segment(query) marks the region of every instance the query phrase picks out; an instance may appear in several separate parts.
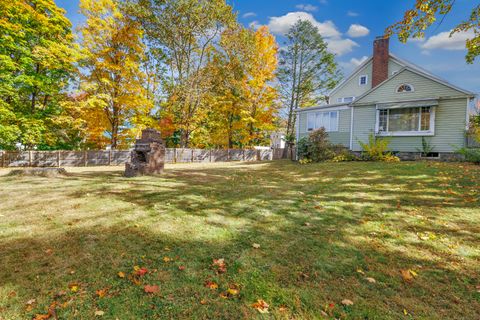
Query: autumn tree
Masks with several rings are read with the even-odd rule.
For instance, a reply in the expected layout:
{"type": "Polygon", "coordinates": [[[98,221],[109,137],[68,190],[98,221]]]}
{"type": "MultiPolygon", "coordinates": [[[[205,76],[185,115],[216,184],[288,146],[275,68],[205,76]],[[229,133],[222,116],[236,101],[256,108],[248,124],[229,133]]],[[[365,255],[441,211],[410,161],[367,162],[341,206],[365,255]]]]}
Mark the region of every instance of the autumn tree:
{"type": "MultiPolygon", "coordinates": [[[[440,23],[456,4],[456,0],[416,0],[414,8],[405,12],[403,20],[400,21],[387,28],[386,33],[389,36],[396,34],[401,42],[406,43],[409,38],[424,38],[426,30],[440,18],[440,23]]],[[[457,25],[450,33],[450,37],[459,33],[463,33],[471,31],[471,36],[466,41],[466,47],[467,51],[466,60],[469,63],[473,63],[476,57],[480,55],[480,4],[471,2],[473,7],[468,17],[467,15],[464,21],[457,25]]]]}
{"type": "Polygon", "coordinates": [[[253,43],[251,46],[252,53],[248,62],[247,60],[247,79],[245,84],[247,97],[248,111],[248,134],[245,142],[249,145],[257,145],[265,141],[265,134],[272,131],[275,127],[278,114],[277,90],[273,83],[276,77],[276,73],[278,65],[277,52],[278,54],[278,46],[275,39],[266,26],[262,26],[253,34],[253,43]]]}
{"type": "Polygon", "coordinates": [[[235,17],[230,6],[223,0],[130,0],[130,8],[145,30],[150,46],[156,49],[152,52],[158,55],[158,61],[162,61],[166,69],[163,90],[167,96],[167,101],[163,104],[160,113],[162,117],[172,120],[181,135],[181,146],[189,146],[192,134],[201,128],[205,120],[207,106],[202,103],[206,94],[211,89],[205,85],[209,83],[205,78],[206,74],[203,69],[206,65],[208,49],[217,41],[222,30],[235,22],[235,17]]]}
{"type": "Polygon", "coordinates": [[[65,16],[65,11],[56,6],[53,0],[20,0],[16,1],[0,1],[0,148],[10,149],[14,148],[16,143],[20,143],[26,148],[53,148],[61,143],[62,137],[57,136],[51,121],[62,111],[60,103],[64,97],[63,91],[67,86],[75,70],[74,64],[77,58],[70,22],[65,16]]]}
{"type": "Polygon", "coordinates": [[[211,58],[205,69],[208,73],[208,77],[211,89],[206,96],[206,103],[210,106],[205,123],[210,144],[225,147],[232,148],[236,145],[241,145],[245,140],[247,124],[245,120],[249,115],[247,97],[246,84],[248,73],[248,65],[253,59],[253,53],[251,49],[254,45],[254,37],[251,31],[240,26],[235,26],[222,32],[220,43],[218,48],[212,48],[213,53],[211,58]]]}
{"type": "Polygon", "coordinates": [[[106,137],[113,149],[126,145],[145,126],[152,123],[149,115],[152,108],[152,102],[148,98],[144,83],[146,76],[141,69],[141,62],[145,59],[142,38],[143,34],[139,24],[122,10],[121,2],[113,0],[80,0],[80,12],[86,16],[86,23],[80,27],[81,40],[84,56],[82,67],[83,71],[81,89],[88,94],[81,102],[84,106],[80,108],[90,128],[88,132],[90,141],[94,141],[99,146],[104,146],[106,137]]]}
{"type": "Polygon", "coordinates": [[[279,79],[281,92],[283,100],[286,106],[287,121],[286,136],[294,136],[296,117],[294,109],[312,106],[319,103],[325,102],[327,93],[336,86],[341,77],[339,70],[335,61],[335,55],[329,52],[327,45],[317,28],[310,21],[298,20],[290,29],[286,36],[287,40],[284,49],[280,50],[280,58],[279,79]]]}

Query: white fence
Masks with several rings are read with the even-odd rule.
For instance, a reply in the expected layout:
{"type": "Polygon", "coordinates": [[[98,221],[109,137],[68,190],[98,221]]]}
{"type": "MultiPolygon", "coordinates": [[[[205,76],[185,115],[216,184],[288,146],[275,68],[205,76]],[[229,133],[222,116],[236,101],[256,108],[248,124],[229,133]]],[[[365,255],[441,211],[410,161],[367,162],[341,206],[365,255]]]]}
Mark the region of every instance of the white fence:
{"type": "MultiPolygon", "coordinates": [[[[68,166],[113,166],[122,165],[129,161],[131,151],[112,150],[110,151],[0,151],[0,167],[55,167],[68,166]]],[[[195,149],[173,148],[167,148],[165,158],[166,163],[181,163],[196,162],[201,163],[235,161],[259,161],[278,160],[283,158],[284,149],[268,149],[264,150],[246,149],[195,149]]]]}

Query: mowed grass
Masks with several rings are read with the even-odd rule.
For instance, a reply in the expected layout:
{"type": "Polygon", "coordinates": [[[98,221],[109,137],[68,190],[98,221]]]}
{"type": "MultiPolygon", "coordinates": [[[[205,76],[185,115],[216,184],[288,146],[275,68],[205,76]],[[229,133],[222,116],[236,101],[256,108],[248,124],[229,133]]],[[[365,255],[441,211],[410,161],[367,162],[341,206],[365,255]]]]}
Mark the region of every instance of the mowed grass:
{"type": "Polygon", "coordinates": [[[431,163],[372,163],[364,162],[300,165],[287,161],[280,162],[176,165],[168,166],[165,174],[159,177],[123,178],[121,168],[70,168],[71,176],[54,178],[0,176],[0,319],[30,319],[37,314],[45,314],[52,304],[59,319],[237,319],[243,318],[312,319],[332,318],[353,319],[478,319],[480,315],[480,167],[461,164],[431,163]],[[269,305],[269,313],[261,314],[251,305],[261,298],[269,305]],[[131,275],[136,265],[149,271],[135,284],[131,275]],[[227,272],[218,274],[212,264],[214,259],[224,258],[227,272]],[[159,285],[159,293],[144,293],[144,285],[159,285]],[[230,288],[237,288],[240,293],[223,295],[230,288]],[[216,289],[205,287],[207,281],[218,284],[216,289]],[[342,305],[344,299],[350,300],[354,305],[342,305]],[[118,277],[118,272],[125,272],[125,278],[118,277]]]}

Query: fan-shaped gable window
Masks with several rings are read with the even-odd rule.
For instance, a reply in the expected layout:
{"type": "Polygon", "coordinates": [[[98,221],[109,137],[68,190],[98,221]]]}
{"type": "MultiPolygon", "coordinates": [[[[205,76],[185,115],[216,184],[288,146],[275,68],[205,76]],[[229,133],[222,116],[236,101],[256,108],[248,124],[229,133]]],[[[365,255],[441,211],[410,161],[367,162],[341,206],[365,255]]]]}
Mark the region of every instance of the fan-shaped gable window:
{"type": "Polygon", "coordinates": [[[413,86],[409,84],[400,84],[402,85],[398,86],[396,92],[398,93],[402,93],[413,92],[414,90],[413,86]]]}

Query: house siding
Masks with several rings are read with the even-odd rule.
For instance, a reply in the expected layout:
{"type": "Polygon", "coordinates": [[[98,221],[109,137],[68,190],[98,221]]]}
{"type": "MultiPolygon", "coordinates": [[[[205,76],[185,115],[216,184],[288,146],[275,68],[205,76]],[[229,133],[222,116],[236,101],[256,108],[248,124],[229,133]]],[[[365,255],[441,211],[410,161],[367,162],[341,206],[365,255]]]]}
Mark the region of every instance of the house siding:
{"type": "Polygon", "coordinates": [[[453,97],[465,94],[463,93],[440,83],[434,81],[428,78],[408,70],[404,70],[394,78],[380,86],[380,87],[369,94],[356,101],[356,103],[372,103],[392,101],[404,101],[420,99],[425,99],[443,97],[453,97]],[[405,83],[410,84],[414,87],[414,92],[404,93],[395,93],[398,86],[405,83]]]}
{"type": "MultiPolygon", "coordinates": [[[[344,110],[339,110],[339,127],[337,132],[328,132],[329,140],[332,143],[337,144],[341,144],[346,147],[349,147],[350,143],[350,129],[351,109],[346,109],[344,110]]],[[[298,122],[299,128],[299,139],[308,136],[310,132],[307,131],[307,118],[309,113],[322,112],[320,108],[319,110],[316,110],[299,112],[298,116],[300,121],[298,122]]]]}
{"type": "MultiPolygon", "coordinates": [[[[337,103],[337,98],[351,97],[352,96],[357,97],[357,98],[366,92],[371,89],[372,71],[372,62],[370,62],[363,67],[363,68],[353,75],[351,79],[347,81],[344,85],[339,91],[334,93],[330,98],[330,103],[332,104],[337,103]],[[368,81],[366,85],[360,86],[359,83],[359,77],[362,75],[368,75],[368,81]]],[[[403,66],[394,61],[391,57],[389,63],[388,70],[388,74],[390,78],[393,72],[401,70],[403,66]]]]}
{"type": "MultiPolygon", "coordinates": [[[[435,132],[434,136],[425,137],[434,148],[433,152],[454,152],[465,144],[465,136],[467,104],[467,98],[458,98],[454,99],[440,100],[435,112],[435,132]]],[[[353,133],[353,151],[362,151],[358,141],[367,142],[369,134],[374,132],[376,117],[376,105],[355,107],[354,111],[355,115],[355,119],[353,133]]],[[[390,151],[406,152],[417,152],[422,149],[422,136],[407,137],[387,137],[390,141],[389,148],[390,151]]]]}
{"type": "Polygon", "coordinates": [[[353,75],[351,79],[346,82],[343,87],[333,94],[330,98],[330,104],[336,104],[338,98],[350,97],[355,96],[353,97],[358,97],[366,92],[371,89],[372,65],[371,60],[370,62],[363,67],[363,68],[353,75]],[[359,86],[359,75],[368,75],[368,81],[366,85],[359,86]]]}

